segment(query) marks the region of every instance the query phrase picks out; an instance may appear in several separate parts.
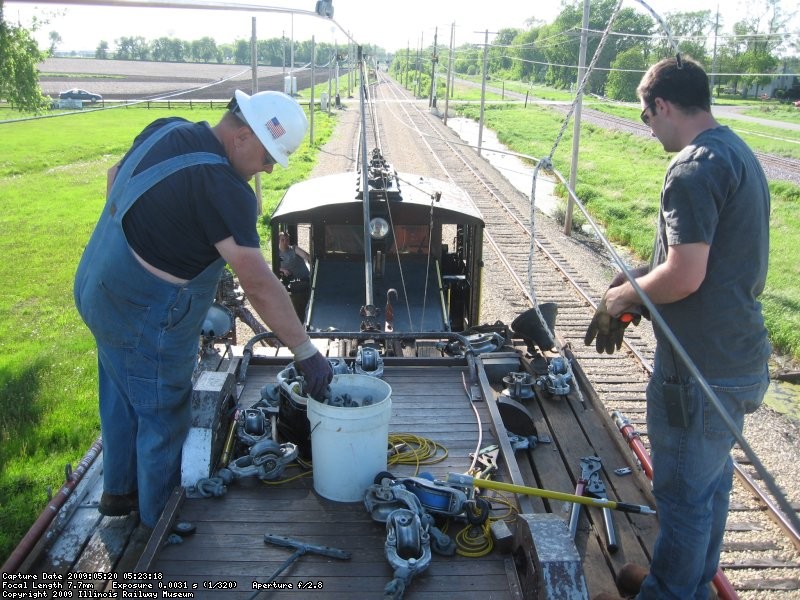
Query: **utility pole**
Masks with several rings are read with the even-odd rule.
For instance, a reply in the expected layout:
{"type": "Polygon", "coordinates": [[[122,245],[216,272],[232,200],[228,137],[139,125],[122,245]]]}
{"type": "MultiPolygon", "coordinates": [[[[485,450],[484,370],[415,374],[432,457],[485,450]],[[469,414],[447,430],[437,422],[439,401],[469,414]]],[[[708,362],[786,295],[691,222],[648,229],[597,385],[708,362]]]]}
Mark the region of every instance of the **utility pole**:
{"type": "Polygon", "coordinates": [[[712,66],[710,80],[710,95],[712,103],[714,98],[715,78],[717,67],[717,38],[719,23],[719,5],[717,5],[717,9],[714,30],[714,40],[712,66]]]}
{"type": "Polygon", "coordinates": [[[405,74],[405,86],[407,90],[408,88],[408,77],[409,73],[410,53],[410,42],[407,41],[407,51],[406,55],[405,74]]]}
{"type": "Polygon", "coordinates": [[[451,25],[451,31],[448,63],[446,91],[445,106],[444,117],[443,121],[446,126],[447,124],[449,101],[450,97],[452,94],[452,89],[453,81],[451,76],[453,68],[454,44],[454,31],[455,25],[454,21],[451,25]]]}
{"type": "MultiPolygon", "coordinates": [[[[258,76],[257,51],[256,18],[252,16],[251,25],[251,40],[250,44],[251,56],[251,94],[258,93],[258,76]]],[[[257,200],[257,214],[261,215],[263,210],[262,197],[261,177],[260,172],[255,175],[254,181],[257,200]]]]}
{"type": "Polygon", "coordinates": [[[483,59],[483,68],[481,92],[481,98],[478,136],[477,151],[479,156],[481,155],[485,105],[485,100],[486,84],[488,65],[488,29],[485,32],[485,37],[483,59]]]}
{"type": "Polygon", "coordinates": [[[338,44],[339,43],[335,42],[335,60],[336,58],[335,67],[335,96],[337,99],[337,109],[340,105],[339,98],[339,70],[340,62],[338,50],[338,44]]]}
{"type": "Polygon", "coordinates": [[[310,145],[313,146],[314,142],[314,120],[315,106],[314,102],[315,96],[314,97],[315,74],[315,38],[312,34],[311,43],[311,73],[310,96],[309,112],[310,116],[310,145]]]}
{"type": "MultiPolygon", "coordinates": [[[[589,0],[584,0],[584,5],[580,44],[579,57],[577,87],[577,94],[574,120],[572,154],[569,186],[571,190],[575,189],[577,173],[579,148],[581,118],[582,98],[582,93],[581,84],[585,76],[586,69],[585,68],[588,32],[589,16],[589,0]]],[[[568,199],[565,214],[564,232],[568,237],[571,233],[572,225],[572,215],[574,207],[574,203],[571,195],[568,199]]]]}
{"type": "Polygon", "coordinates": [[[335,50],[334,52],[328,66],[328,93],[327,112],[329,116],[331,113],[331,104],[333,103],[332,88],[333,83],[332,82],[334,70],[334,65],[332,64],[336,61],[335,50]]]}
{"type": "Polygon", "coordinates": [[[416,86],[415,97],[419,98],[420,94],[421,78],[420,76],[421,72],[421,56],[424,46],[424,32],[420,38],[420,46],[417,53],[416,68],[415,76],[416,78],[416,86]]]}
{"type": "Polygon", "coordinates": [[[438,27],[436,27],[434,37],[433,50],[431,60],[431,86],[429,96],[429,108],[436,108],[436,68],[438,60],[438,27]]]}
{"type": "Polygon", "coordinates": [[[289,86],[289,95],[294,96],[296,92],[295,86],[294,71],[294,43],[293,22],[294,12],[291,15],[291,34],[290,57],[289,86]]]}

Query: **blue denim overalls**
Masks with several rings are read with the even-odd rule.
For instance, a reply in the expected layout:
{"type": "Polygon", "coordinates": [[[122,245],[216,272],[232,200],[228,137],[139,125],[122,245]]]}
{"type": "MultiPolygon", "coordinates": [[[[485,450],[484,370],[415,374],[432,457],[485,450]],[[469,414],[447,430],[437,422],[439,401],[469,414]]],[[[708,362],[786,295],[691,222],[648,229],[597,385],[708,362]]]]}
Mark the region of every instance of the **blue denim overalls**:
{"type": "Polygon", "coordinates": [[[132,151],[118,172],[102,214],[82,257],[75,279],[74,294],[78,311],[96,339],[98,350],[99,403],[104,450],[104,489],[107,494],[124,495],[138,490],[141,521],[147,526],[154,527],[174,487],[179,483],[181,449],[190,424],[191,378],[196,360],[202,321],[213,300],[225,260],[219,258],[186,284],[172,284],[143,269],[129,247],[122,226],[123,216],[144,192],[175,171],[195,164],[224,164],[228,161],[220,155],[202,152],[173,157],[134,175],[135,168],[151,148],[168,133],[186,122],[171,122],[159,129],[132,151]]]}

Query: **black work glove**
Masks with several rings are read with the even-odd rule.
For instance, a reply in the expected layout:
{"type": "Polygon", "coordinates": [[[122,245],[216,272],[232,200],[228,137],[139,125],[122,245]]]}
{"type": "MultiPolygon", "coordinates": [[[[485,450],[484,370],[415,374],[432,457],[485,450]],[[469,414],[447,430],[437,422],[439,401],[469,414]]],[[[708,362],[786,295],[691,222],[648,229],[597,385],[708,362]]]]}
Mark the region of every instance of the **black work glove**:
{"type": "MultiPolygon", "coordinates": [[[[638,309],[630,309],[618,317],[612,319],[609,336],[616,350],[620,350],[623,340],[625,330],[630,323],[637,327],[640,322],[642,314],[638,309]]],[[[613,348],[610,352],[607,347],[605,351],[609,354],[613,354],[613,348]]]]}
{"type": "Polygon", "coordinates": [[[322,398],[327,387],[332,380],[333,374],[332,368],[330,362],[318,351],[308,358],[301,360],[295,362],[296,367],[300,370],[303,376],[305,384],[305,393],[313,398],[318,399],[322,398]]]}
{"type": "Polygon", "coordinates": [[[585,345],[590,346],[594,340],[596,343],[596,349],[598,353],[602,353],[613,354],[615,342],[617,335],[616,329],[612,338],[612,328],[616,320],[607,312],[605,300],[605,295],[598,305],[585,335],[584,340],[585,345]]]}
{"type": "Polygon", "coordinates": [[[641,319],[641,313],[636,309],[629,310],[618,317],[612,317],[607,311],[604,296],[597,308],[583,340],[588,347],[595,340],[596,349],[598,353],[605,353],[610,355],[621,348],[625,330],[630,323],[638,325],[641,319]]]}

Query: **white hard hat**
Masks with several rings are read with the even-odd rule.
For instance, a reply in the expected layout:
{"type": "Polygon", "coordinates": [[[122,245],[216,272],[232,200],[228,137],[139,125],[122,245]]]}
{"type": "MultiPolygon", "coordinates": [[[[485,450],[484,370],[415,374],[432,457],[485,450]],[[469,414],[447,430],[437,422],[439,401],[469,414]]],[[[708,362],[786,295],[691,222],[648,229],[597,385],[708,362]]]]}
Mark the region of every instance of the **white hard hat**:
{"type": "Polygon", "coordinates": [[[303,110],[297,102],[289,96],[280,92],[272,91],[260,92],[250,96],[240,90],[235,90],[235,98],[244,119],[273,158],[285,168],[288,164],[288,157],[300,146],[308,126],[308,122],[303,110]]]}

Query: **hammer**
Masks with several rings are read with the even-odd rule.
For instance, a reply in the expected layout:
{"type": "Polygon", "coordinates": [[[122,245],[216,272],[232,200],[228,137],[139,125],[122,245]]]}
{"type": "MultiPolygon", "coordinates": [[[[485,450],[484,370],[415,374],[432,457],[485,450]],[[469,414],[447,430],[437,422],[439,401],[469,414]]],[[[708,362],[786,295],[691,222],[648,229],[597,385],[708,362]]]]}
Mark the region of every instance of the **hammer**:
{"type": "Polygon", "coordinates": [[[301,556],[307,553],[313,553],[343,560],[349,560],[352,553],[336,548],[325,546],[309,544],[283,536],[278,536],[270,534],[265,534],[264,539],[264,544],[271,544],[294,549],[294,553],[277,569],[266,583],[271,583],[290,565],[301,556]]]}

